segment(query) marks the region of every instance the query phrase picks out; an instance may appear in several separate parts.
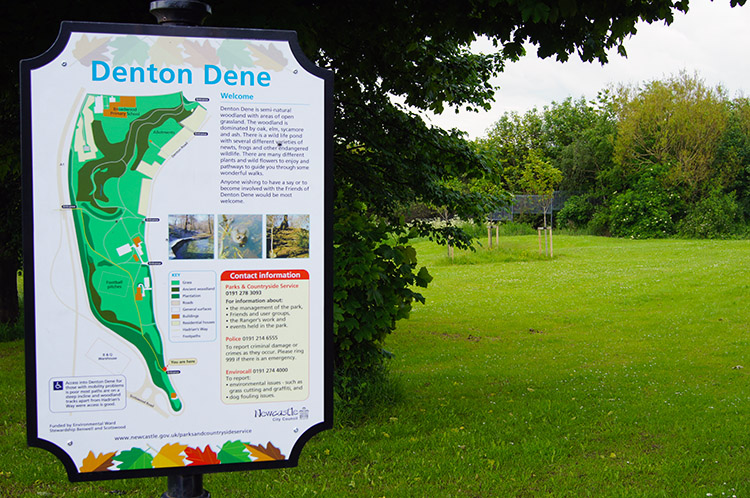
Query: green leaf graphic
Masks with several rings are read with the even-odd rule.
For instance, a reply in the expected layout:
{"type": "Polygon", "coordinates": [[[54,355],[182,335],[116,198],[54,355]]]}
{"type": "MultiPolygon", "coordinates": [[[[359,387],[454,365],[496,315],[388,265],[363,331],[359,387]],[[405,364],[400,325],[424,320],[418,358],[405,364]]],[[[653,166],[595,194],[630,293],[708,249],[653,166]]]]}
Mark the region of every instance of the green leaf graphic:
{"type": "Polygon", "coordinates": [[[141,449],[133,447],[131,450],[122,451],[112,459],[121,463],[117,467],[122,470],[143,469],[152,468],[152,464],[153,456],[141,449]]]}
{"type": "Polygon", "coordinates": [[[236,441],[226,441],[218,454],[218,459],[222,464],[231,463],[237,463],[250,462],[252,461],[244,443],[238,440],[236,441]]]}
{"type": "Polygon", "coordinates": [[[253,67],[254,65],[253,59],[245,41],[232,39],[227,39],[222,42],[217,51],[221,65],[228,69],[253,67]]]}
{"type": "Polygon", "coordinates": [[[128,65],[134,62],[144,66],[148,58],[149,45],[146,42],[135,36],[127,36],[118,38],[111,42],[110,46],[115,49],[113,56],[113,65],[128,65]]]}

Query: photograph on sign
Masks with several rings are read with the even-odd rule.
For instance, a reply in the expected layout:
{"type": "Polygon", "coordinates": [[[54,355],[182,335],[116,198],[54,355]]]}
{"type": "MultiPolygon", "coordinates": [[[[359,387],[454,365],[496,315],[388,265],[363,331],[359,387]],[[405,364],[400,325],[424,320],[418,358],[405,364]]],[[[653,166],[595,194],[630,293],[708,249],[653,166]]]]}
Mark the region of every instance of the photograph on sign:
{"type": "Polygon", "coordinates": [[[25,206],[27,299],[32,309],[27,341],[29,444],[51,450],[62,459],[73,481],[294,465],[305,440],[331,425],[331,375],[328,355],[331,221],[328,205],[331,75],[310,63],[300,52],[293,32],[64,23],[58,41],[45,55],[22,62],[25,206]]]}

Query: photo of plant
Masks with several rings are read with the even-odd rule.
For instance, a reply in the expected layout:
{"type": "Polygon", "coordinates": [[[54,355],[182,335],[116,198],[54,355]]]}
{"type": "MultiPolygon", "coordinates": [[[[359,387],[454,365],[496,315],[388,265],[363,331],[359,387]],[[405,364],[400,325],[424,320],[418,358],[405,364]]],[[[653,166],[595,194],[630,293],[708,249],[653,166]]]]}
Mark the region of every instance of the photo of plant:
{"type": "Polygon", "coordinates": [[[276,215],[268,215],[266,221],[266,236],[267,258],[309,258],[309,231],[310,215],[274,214],[276,215]]]}
{"type": "Polygon", "coordinates": [[[183,215],[169,215],[168,221],[169,229],[169,259],[214,259],[214,216],[202,214],[185,214],[183,215]]]}
{"type": "Polygon", "coordinates": [[[263,230],[262,215],[229,215],[221,214],[219,218],[219,245],[218,254],[219,259],[249,259],[262,258],[262,238],[263,230]]]}

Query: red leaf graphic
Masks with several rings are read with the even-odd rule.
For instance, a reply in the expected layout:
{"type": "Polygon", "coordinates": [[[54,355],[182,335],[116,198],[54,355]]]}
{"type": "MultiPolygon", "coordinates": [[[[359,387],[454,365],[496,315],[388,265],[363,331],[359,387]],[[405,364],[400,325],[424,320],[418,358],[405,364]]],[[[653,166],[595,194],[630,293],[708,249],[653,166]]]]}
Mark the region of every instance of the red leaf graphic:
{"type": "Polygon", "coordinates": [[[219,464],[220,463],[215,452],[207,445],[203,451],[199,448],[193,448],[187,447],[184,451],[190,463],[187,465],[189,466],[219,464]]]}
{"type": "Polygon", "coordinates": [[[194,67],[200,67],[206,64],[218,64],[219,60],[216,50],[207,39],[202,44],[196,41],[195,42],[187,39],[183,42],[183,46],[187,55],[185,62],[194,67]]]}

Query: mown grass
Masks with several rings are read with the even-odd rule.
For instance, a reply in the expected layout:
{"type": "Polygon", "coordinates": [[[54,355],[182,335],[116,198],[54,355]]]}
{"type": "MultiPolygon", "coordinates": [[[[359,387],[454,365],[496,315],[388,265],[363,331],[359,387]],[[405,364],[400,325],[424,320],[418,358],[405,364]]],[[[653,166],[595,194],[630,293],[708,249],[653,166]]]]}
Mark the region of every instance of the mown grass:
{"type": "MultiPolygon", "coordinates": [[[[501,248],[447,256],[444,248],[418,241],[417,251],[436,279],[424,293],[428,304],[414,308],[411,319],[400,324],[385,346],[396,354],[390,371],[401,392],[400,403],[375,410],[360,424],[339,427],[315,437],[304,449],[298,468],[205,476],[205,486],[215,498],[265,496],[510,497],[659,497],[750,496],[750,363],[747,356],[750,343],[750,243],[744,241],[629,240],[563,236],[555,238],[555,259],[539,258],[536,236],[501,236],[501,248]]],[[[0,344],[0,407],[5,413],[0,440],[0,496],[159,496],[166,488],[166,479],[155,479],[68,484],[56,459],[40,449],[24,449],[22,342],[0,344]]]]}

